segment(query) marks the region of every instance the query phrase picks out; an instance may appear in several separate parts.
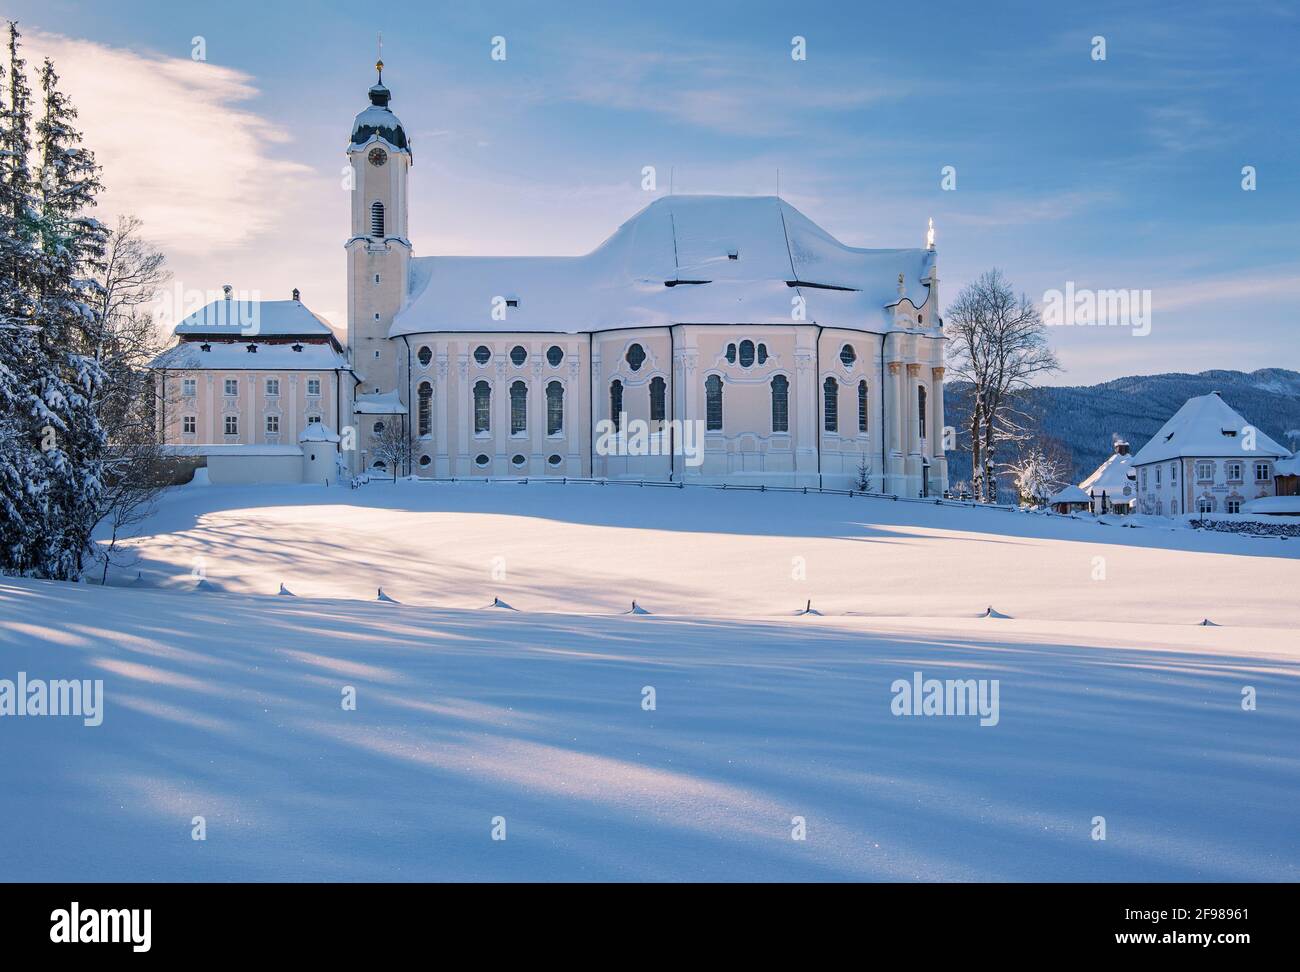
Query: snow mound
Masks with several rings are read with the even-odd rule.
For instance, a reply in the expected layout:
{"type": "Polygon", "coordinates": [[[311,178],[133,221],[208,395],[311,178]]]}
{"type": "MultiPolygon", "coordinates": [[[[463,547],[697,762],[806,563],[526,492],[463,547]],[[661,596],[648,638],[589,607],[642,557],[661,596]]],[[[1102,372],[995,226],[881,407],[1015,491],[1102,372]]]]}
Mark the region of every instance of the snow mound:
{"type": "Polygon", "coordinates": [[[279,596],[297,596],[287,589],[285,585],[281,582],[278,593],[279,596]]]}
{"type": "Polygon", "coordinates": [[[394,603],[400,603],[384,593],[384,592],[381,586],[378,590],[376,600],[383,602],[394,603]]]}

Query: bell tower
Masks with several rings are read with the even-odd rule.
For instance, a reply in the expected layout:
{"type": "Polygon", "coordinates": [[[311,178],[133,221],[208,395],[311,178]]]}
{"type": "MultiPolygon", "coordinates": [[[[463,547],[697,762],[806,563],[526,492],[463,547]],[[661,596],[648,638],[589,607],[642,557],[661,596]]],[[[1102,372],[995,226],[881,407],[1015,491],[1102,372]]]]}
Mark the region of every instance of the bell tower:
{"type": "Polygon", "coordinates": [[[354,120],[347,150],[351,196],[351,232],[345,245],[348,256],[348,343],[354,371],[361,380],[356,394],[403,392],[399,382],[397,350],[388,338],[389,328],[407,292],[411,248],[407,225],[408,208],[407,191],[409,170],[413,162],[410,142],[399,119],[390,108],[391,93],[382,80],[383,60],[377,62],[378,82],[369,89],[369,105],[354,120]]]}

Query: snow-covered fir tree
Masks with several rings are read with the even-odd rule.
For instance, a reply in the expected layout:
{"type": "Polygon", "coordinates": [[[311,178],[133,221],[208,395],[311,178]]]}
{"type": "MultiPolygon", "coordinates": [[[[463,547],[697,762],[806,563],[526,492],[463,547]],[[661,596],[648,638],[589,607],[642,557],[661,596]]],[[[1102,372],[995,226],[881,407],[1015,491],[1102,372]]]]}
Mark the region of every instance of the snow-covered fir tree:
{"type": "Polygon", "coordinates": [[[0,409],[4,444],[0,449],[0,569],[59,579],[77,579],[89,550],[102,482],[101,473],[105,439],[96,414],[95,399],[101,372],[95,356],[85,354],[87,329],[94,316],[92,279],[103,248],[104,230],[86,215],[100,187],[92,154],[80,147],[74,111],[58,89],[58,78],[48,61],[41,72],[39,113],[33,146],[33,100],[20,51],[20,31],[10,22],[4,110],[0,115],[0,409]],[[33,174],[33,158],[39,165],[39,177],[33,174]]]}

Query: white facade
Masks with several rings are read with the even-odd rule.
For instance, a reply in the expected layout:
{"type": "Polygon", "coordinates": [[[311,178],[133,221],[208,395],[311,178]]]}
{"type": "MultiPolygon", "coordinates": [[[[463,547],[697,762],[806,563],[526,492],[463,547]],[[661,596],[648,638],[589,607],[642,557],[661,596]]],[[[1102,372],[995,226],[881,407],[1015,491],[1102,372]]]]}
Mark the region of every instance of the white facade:
{"type": "Polygon", "coordinates": [[[1274,495],[1274,466],[1291,453],[1256,428],[1223,401],[1218,391],[1189,399],[1133,458],[1132,466],[1137,478],[1138,512],[1169,517],[1203,513],[1240,513],[1244,504],[1255,499],[1274,495]]]}
{"type": "MultiPolygon", "coordinates": [[[[281,383],[274,442],[267,438],[272,405],[254,394],[270,374],[250,369],[252,355],[217,361],[187,349],[183,360],[160,361],[172,385],[182,363],[201,373],[195,407],[171,408],[162,423],[168,443],[296,443],[313,404],[342,435],[341,448],[353,474],[380,469],[378,431],[400,422],[412,438],[412,460],[403,472],[425,477],[556,476],[866,488],[908,496],[939,495],[947,488],[943,407],[944,341],[939,313],[937,256],[934,247],[868,250],[846,246],[777,197],[671,196],[657,198],[590,254],[574,257],[414,257],[409,236],[407,187],[413,152],[381,79],[354,123],[347,148],[353,191],[347,238],[348,320],[344,357],[322,402],[305,401],[298,381],[281,383]],[[251,396],[217,394],[232,373],[251,396]],[[232,436],[225,419],[239,412],[232,436]]],[[[184,347],[199,338],[178,328],[184,347]]]]}

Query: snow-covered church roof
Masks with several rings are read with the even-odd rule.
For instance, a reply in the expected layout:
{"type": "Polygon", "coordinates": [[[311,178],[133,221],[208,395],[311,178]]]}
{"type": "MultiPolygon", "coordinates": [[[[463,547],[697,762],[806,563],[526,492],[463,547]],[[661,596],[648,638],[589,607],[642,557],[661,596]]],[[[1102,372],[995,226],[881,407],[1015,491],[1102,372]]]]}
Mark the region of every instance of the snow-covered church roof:
{"type": "Polygon", "coordinates": [[[1175,458],[1220,457],[1264,458],[1289,456],[1290,452],[1258,429],[1254,430],[1253,445],[1244,432],[1250,424],[1223,400],[1217,391],[1191,398],[1173,415],[1133,458],[1133,465],[1138,466],[1175,458]]]}
{"type": "Polygon", "coordinates": [[[381,71],[379,82],[370,88],[368,93],[371,104],[354,118],[350,140],[352,149],[360,148],[376,137],[381,138],[395,148],[410,152],[410,143],[401,122],[388,106],[392,93],[382,82],[382,61],[375,66],[381,71]]]}
{"type": "MultiPolygon", "coordinates": [[[[393,322],[390,337],[429,331],[530,331],[579,332],[675,324],[790,324],[797,297],[803,297],[806,322],[875,331],[891,330],[901,274],[905,296],[918,308],[925,304],[935,253],[929,249],[863,249],[844,245],[781,198],[769,196],[672,195],[658,199],[636,214],[590,254],[571,257],[433,257],[412,259],[408,300],[393,322]]],[[[933,307],[925,309],[925,326],[938,325],[933,307]]]]}
{"type": "Polygon", "coordinates": [[[299,299],[283,300],[239,300],[231,298],[213,301],[184,319],[175,327],[174,333],[178,335],[293,337],[333,336],[333,331],[325,321],[312,312],[299,299]]]}

